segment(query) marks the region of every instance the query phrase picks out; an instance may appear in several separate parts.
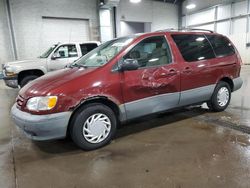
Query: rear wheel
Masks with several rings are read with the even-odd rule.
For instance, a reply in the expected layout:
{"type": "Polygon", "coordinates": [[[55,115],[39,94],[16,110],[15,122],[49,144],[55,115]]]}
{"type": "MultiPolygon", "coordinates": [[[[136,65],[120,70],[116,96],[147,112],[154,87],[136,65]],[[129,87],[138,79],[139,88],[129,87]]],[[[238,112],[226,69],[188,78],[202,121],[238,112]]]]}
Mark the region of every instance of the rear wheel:
{"type": "Polygon", "coordinates": [[[231,98],[231,89],[228,83],[222,81],[218,83],[210,100],[210,101],[207,102],[208,107],[213,111],[217,112],[224,111],[226,109],[230,102],[231,98]]]}
{"type": "Polygon", "coordinates": [[[20,86],[21,88],[25,86],[27,84],[33,80],[37,79],[39,76],[33,75],[27,75],[29,76],[25,76],[20,82],[20,86]]]}
{"type": "Polygon", "coordinates": [[[116,117],[113,111],[108,107],[102,104],[97,103],[89,104],[84,106],[76,112],[73,117],[70,127],[70,134],[73,141],[81,148],[85,150],[93,150],[104,146],[109,143],[112,139],[116,131],[117,123],[116,117]]]}

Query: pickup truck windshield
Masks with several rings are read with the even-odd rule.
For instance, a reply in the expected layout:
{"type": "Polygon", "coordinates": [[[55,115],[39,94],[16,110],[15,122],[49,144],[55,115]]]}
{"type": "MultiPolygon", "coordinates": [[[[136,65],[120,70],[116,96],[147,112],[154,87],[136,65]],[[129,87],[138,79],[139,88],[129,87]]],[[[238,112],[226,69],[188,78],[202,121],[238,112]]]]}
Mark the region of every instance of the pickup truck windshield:
{"type": "Polygon", "coordinates": [[[58,45],[57,44],[52,46],[40,56],[38,57],[41,58],[48,58],[48,57],[58,45]]]}
{"type": "Polygon", "coordinates": [[[113,57],[114,57],[126,46],[134,39],[134,36],[130,36],[128,37],[124,37],[112,40],[105,43],[101,45],[84,56],[77,61],[73,64],[70,66],[89,67],[98,67],[103,65],[110,61],[113,57]]]}

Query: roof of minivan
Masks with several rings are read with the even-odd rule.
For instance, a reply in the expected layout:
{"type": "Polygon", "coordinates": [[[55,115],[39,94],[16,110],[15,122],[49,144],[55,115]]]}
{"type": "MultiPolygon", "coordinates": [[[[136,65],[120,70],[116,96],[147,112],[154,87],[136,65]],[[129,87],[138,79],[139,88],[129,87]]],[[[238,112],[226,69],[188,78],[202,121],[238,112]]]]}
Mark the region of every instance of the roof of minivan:
{"type": "Polygon", "coordinates": [[[151,32],[141,33],[132,34],[120,37],[118,37],[112,40],[116,40],[115,39],[130,37],[135,39],[136,38],[144,36],[144,37],[147,36],[151,36],[157,34],[155,35],[160,34],[167,34],[165,33],[174,34],[200,34],[217,35],[223,35],[209,30],[201,30],[197,29],[199,30],[163,30],[155,31],[151,32]]]}
{"type": "Polygon", "coordinates": [[[182,30],[168,29],[164,30],[160,30],[151,32],[143,33],[137,33],[132,35],[128,35],[131,36],[132,38],[132,36],[136,37],[145,35],[158,34],[164,34],[168,33],[173,34],[184,34],[182,33],[191,34],[206,34],[219,35],[221,34],[208,30],[198,29],[184,30],[186,29],[182,30]]]}
{"type": "Polygon", "coordinates": [[[224,35],[219,33],[206,31],[185,31],[167,30],[166,31],[162,30],[163,31],[158,31],[143,33],[139,33],[132,35],[126,36],[128,37],[130,36],[134,38],[141,37],[154,36],[152,35],[163,34],[161,35],[167,34],[171,34],[169,35],[174,34],[202,34],[213,35],[217,35],[224,36],[224,35]]]}

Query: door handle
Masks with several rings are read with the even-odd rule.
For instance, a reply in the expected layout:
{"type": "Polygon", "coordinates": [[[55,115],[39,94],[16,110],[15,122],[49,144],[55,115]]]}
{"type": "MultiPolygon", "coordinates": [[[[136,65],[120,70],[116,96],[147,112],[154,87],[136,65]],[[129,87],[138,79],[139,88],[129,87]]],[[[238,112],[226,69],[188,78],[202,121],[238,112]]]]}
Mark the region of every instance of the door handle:
{"type": "Polygon", "coordinates": [[[170,69],[169,71],[160,73],[160,77],[164,77],[173,76],[177,74],[177,71],[174,69],[170,69]]]}
{"type": "Polygon", "coordinates": [[[192,72],[192,69],[189,67],[185,67],[183,71],[183,73],[184,73],[188,74],[192,72]]]}
{"type": "Polygon", "coordinates": [[[169,76],[173,76],[177,74],[177,71],[174,69],[170,69],[166,75],[169,76]]]}

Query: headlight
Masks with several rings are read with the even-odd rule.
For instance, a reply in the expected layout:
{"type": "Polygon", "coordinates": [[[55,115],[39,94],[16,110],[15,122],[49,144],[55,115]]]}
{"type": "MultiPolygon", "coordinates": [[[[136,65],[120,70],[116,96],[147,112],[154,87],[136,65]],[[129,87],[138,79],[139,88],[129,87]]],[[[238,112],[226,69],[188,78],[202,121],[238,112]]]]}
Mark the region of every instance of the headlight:
{"type": "Polygon", "coordinates": [[[4,67],[4,68],[6,76],[15,76],[16,75],[15,68],[13,67],[8,66],[4,67]]]}
{"type": "Polygon", "coordinates": [[[55,106],[57,102],[57,96],[47,96],[43,97],[34,97],[28,100],[27,105],[26,105],[28,109],[28,110],[33,111],[40,111],[49,110],[55,107],[55,106]]]}
{"type": "Polygon", "coordinates": [[[6,65],[5,70],[8,72],[14,72],[13,67],[7,66],[6,65]]]}

